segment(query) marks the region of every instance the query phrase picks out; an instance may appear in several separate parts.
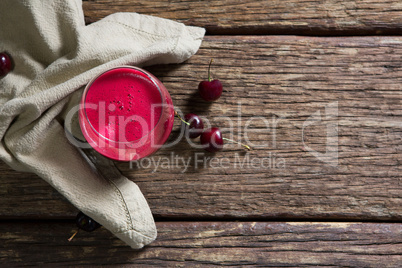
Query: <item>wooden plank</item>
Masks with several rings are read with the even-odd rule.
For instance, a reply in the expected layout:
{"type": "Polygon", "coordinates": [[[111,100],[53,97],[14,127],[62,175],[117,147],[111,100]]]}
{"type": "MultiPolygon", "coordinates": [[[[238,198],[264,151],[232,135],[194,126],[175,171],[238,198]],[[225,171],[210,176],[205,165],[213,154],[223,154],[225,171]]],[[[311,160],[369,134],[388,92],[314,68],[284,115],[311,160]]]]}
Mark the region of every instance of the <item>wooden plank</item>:
{"type": "MultiPolygon", "coordinates": [[[[252,37],[228,36],[224,37],[207,37],[198,53],[184,64],[159,66],[148,68],[162,80],[171,93],[174,104],[184,112],[195,112],[215,126],[220,126],[227,137],[247,142],[255,148],[248,153],[235,144],[227,144],[224,151],[213,155],[193,147],[184,139],[177,139],[178,144],[162,150],[139,163],[118,163],[118,167],[142,189],[156,217],[239,218],[282,218],[398,220],[402,218],[401,148],[402,86],[402,37],[318,38],[286,36],[252,37]],[[210,58],[215,58],[211,74],[222,81],[226,90],[221,98],[213,103],[206,103],[198,97],[196,88],[199,81],[205,79],[210,58]],[[337,163],[313,152],[325,154],[329,143],[329,156],[335,156],[334,149],[338,150],[337,163]],[[233,124],[233,137],[228,133],[233,124]],[[188,169],[181,160],[189,163],[188,169]]],[[[30,175],[13,172],[2,165],[1,177],[0,216],[9,218],[36,215],[40,217],[72,217],[76,212],[55,191],[30,175]]],[[[179,123],[177,121],[170,140],[175,141],[179,133],[179,123]]]]}
{"type": "Polygon", "coordinates": [[[34,174],[17,172],[12,170],[2,162],[0,164],[0,201],[1,199],[0,210],[1,218],[13,218],[17,217],[22,218],[65,218],[67,214],[71,217],[77,213],[77,209],[72,206],[65,198],[39,177],[34,174]]]}
{"type": "Polygon", "coordinates": [[[0,261],[5,266],[26,265],[54,266],[61,265],[73,266],[80,265],[115,265],[126,266],[130,265],[181,266],[226,265],[237,266],[290,267],[312,266],[317,267],[331,266],[342,267],[398,267],[402,260],[402,224],[345,223],[319,222],[308,223],[301,222],[157,222],[159,235],[156,241],[142,250],[133,250],[102,228],[92,233],[79,233],[70,243],[66,240],[74,231],[73,223],[18,223],[2,223],[0,225],[0,261]]]}
{"type": "Polygon", "coordinates": [[[280,0],[262,1],[252,0],[239,2],[235,0],[203,1],[194,0],[186,1],[139,1],[125,0],[121,1],[103,0],[96,0],[92,1],[83,1],[83,7],[87,22],[93,22],[115,12],[137,12],[142,14],[153,15],[165,18],[177,20],[189,25],[201,26],[207,28],[208,33],[219,34],[309,34],[335,35],[344,34],[356,35],[379,34],[401,34],[402,3],[397,0],[388,0],[384,1],[376,0],[352,0],[346,1],[330,0],[324,1],[314,0],[310,1],[290,0],[280,0]]]}

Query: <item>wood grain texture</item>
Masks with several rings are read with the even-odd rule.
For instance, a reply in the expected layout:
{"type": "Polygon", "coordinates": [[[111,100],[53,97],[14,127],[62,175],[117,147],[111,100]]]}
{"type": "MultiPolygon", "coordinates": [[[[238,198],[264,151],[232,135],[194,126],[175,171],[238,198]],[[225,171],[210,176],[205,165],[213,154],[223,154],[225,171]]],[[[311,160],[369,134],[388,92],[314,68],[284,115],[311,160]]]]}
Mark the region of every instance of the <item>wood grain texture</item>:
{"type": "Polygon", "coordinates": [[[70,266],[83,265],[117,265],[121,267],[133,265],[151,265],[159,267],[188,266],[194,267],[210,265],[281,267],[302,267],[306,266],[323,267],[331,266],[342,267],[398,267],[402,260],[402,224],[394,224],[307,222],[275,222],[271,223],[263,222],[161,222],[157,223],[159,235],[156,241],[142,250],[133,250],[102,228],[92,233],[79,233],[70,243],[66,240],[74,231],[74,223],[25,223],[15,224],[2,222],[0,226],[0,262],[8,267],[18,265],[70,266]]]}
{"type": "MultiPolygon", "coordinates": [[[[402,68],[401,63],[402,37],[320,38],[284,36],[235,37],[206,37],[199,52],[184,64],[176,65],[155,66],[148,68],[162,80],[171,93],[175,106],[185,113],[194,112],[202,116],[209,125],[221,127],[225,136],[254,145],[249,153],[234,144],[227,144],[224,151],[213,155],[192,147],[185,139],[176,139],[180,134],[178,121],[170,138],[178,143],[138,163],[118,163],[118,167],[142,189],[156,217],[197,218],[273,218],[402,220],[401,148],[402,123],[402,68]],[[196,90],[199,81],[205,79],[210,58],[215,58],[211,74],[222,81],[226,90],[218,101],[206,103],[198,97],[196,90]],[[338,157],[333,159],[314,156],[314,152],[324,154],[327,150],[332,157],[337,147],[338,157]],[[190,163],[187,169],[183,161],[190,163]]],[[[1,164],[0,216],[9,218],[35,215],[40,218],[55,218],[72,217],[76,212],[61,196],[35,176],[12,171],[1,164]]]]}
{"type": "Polygon", "coordinates": [[[283,0],[263,1],[251,0],[239,2],[235,0],[203,1],[192,0],[188,1],[141,1],[123,0],[119,1],[105,0],[96,0],[92,1],[84,1],[83,6],[87,22],[93,22],[115,12],[134,12],[176,20],[191,25],[205,27],[210,34],[289,34],[330,35],[351,34],[355,35],[380,34],[401,34],[402,20],[402,3],[397,0],[350,0],[346,1],[334,0],[318,1],[283,0]]]}

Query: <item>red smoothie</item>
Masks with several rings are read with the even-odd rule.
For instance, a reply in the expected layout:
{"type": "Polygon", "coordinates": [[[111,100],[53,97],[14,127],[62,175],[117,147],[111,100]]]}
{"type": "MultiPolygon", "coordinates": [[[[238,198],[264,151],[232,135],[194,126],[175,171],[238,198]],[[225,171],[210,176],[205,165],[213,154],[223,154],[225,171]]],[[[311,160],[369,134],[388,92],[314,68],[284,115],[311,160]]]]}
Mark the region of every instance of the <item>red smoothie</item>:
{"type": "Polygon", "coordinates": [[[154,152],[165,142],[171,131],[173,125],[174,113],[171,99],[167,91],[160,81],[149,73],[141,69],[133,67],[119,67],[105,72],[88,84],[82,99],[80,113],[80,125],[84,135],[93,148],[104,155],[113,159],[126,161],[135,160],[146,156],[154,152]]]}

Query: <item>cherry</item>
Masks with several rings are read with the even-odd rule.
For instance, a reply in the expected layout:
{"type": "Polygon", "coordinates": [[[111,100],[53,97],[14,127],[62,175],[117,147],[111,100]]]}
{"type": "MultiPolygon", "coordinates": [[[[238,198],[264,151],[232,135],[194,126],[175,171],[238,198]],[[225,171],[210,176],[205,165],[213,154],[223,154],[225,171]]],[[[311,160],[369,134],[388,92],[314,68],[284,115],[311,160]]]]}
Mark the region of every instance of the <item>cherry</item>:
{"type": "Polygon", "coordinates": [[[187,136],[191,138],[195,138],[201,135],[202,132],[204,127],[203,122],[199,116],[195,114],[191,113],[185,115],[184,120],[175,110],[175,115],[180,119],[185,126],[185,131],[187,136]]]}
{"type": "Polygon", "coordinates": [[[203,122],[199,116],[195,114],[191,113],[184,115],[184,120],[188,123],[186,127],[186,134],[191,138],[196,138],[201,135],[202,132],[204,127],[203,122]]]}
{"type": "Polygon", "coordinates": [[[212,80],[210,74],[210,70],[211,64],[213,60],[211,59],[208,70],[208,81],[201,81],[198,86],[198,88],[200,95],[204,100],[208,101],[212,101],[216,100],[221,96],[222,92],[223,89],[222,84],[218,79],[212,80]]]}
{"type": "Polygon", "coordinates": [[[205,150],[211,152],[215,152],[219,151],[223,149],[224,142],[222,141],[228,141],[236,143],[241,145],[245,147],[246,149],[251,150],[251,148],[247,145],[238,142],[233,140],[222,137],[222,134],[219,128],[214,127],[205,131],[201,134],[200,140],[202,145],[205,150]]]}
{"type": "Polygon", "coordinates": [[[85,231],[90,232],[91,232],[95,230],[101,226],[100,224],[88,216],[81,212],[79,212],[76,217],[76,223],[77,227],[85,231]]]}
{"type": "Polygon", "coordinates": [[[6,52],[2,52],[1,54],[0,52],[0,78],[1,78],[7,75],[12,69],[12,61],[10,56],[6,52]]]}
{"type": "Polygon", "coordinates": [[[204,131],[201,135],[200,140],[202,145],[205,150],[211,152],[215,152],[219,151],[223,149],[223,138],[221,132],[219,128],[214,127],[204,131]]]}
{"type": "MultiPolygon", "coordinates": [[[[88,232],[91,232],[99,228],[101,225],[97,222],[88,216],[81,212],[79,212],[76,217],[75,221],[78,228],[88,232]]],[[[68,240],[69,241],[71,241],[78,232],[77,230],[68,240]]]]}

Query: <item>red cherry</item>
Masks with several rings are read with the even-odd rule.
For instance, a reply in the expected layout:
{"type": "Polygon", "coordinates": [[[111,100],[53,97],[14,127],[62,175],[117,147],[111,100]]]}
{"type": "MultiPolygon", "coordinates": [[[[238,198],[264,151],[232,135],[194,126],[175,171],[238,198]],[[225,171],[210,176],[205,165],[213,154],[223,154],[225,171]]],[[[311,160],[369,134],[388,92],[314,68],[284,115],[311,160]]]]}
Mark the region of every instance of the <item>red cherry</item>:
{"type": "Polygon", "coordinates": [[[208,81],[203,81],[199,83],[198,88],[200,95],[204,100],[208,101],[212,101],[216,100],[221,96],[222,92],[223,89],[222,84],[218,79],[212,80],[210,74],[210,70],[211,64],[213,60],[211,59],[208,70],[208,81]]]}
{"type": "Polygon", "coordinates": [[[196,138],[201,135],[202,132],[204,127],[203,122],[199,116],[195,114],[191,113],[185,115],[184,119],[188,124],[186,127],[186,132],[190,138],[196,138]]]}
{"type": "Polygon", "coordinates": [[[223,146],[223,140],[221,132],[218,128],[212,128],[207,130],[202,133],[200,138],[201,142],[202,145],[205,150],[211,152],[216,152],[222,150],[223,146]]]}
{"type": "Polygon", "coordinates": [[[211,152],[215,152],[219,151],[223,149],[224,142],[222,141],[227,141],[231,142],[236,143],[244,147],[248,150],[251,150],[251,147],[245,144],[226,138],[222,137],[222,133],[219,129],[214,127],[205,131],[201,134],[200,140],[202,145],[205,150],[211,152]]]}
{"type": "Polygon", "coordinates": [[[198,88],[200,95],[204,100],[209,101],[213,101],[219,99],[222,93],[223,88],[221,83],[219,80],[215,79],[216,80],[208,81],[204,81],[200,82],[198,88]]]}
{"type": "Polygon", "coordinates": [[[3,52],[1,53],[0,54],[0,78],[1,78],[7,75],[12,69],[12,62],[11,58],[7,53],[3,52]]]}

